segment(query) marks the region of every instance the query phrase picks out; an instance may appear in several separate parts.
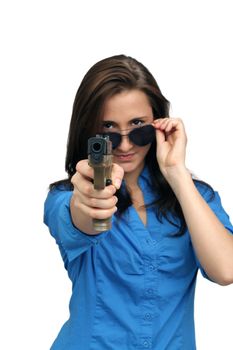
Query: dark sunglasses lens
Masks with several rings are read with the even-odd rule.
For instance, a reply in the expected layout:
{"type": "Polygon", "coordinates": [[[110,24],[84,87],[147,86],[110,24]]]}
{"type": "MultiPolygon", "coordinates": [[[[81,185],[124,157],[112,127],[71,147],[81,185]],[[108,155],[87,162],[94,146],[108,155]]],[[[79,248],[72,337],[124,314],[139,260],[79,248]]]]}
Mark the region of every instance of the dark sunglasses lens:
{"type": "Polygon", "coordinates": [[[119,133],[109,132],[111,133],[107,133],[104,135],[108,135],[110,140],[112,143],[112,148],[114,149],[118,147],[120,145],[121,141],[121,135],[119,133]]]}
{"type": "Polygon", "coordinates": [[[152,143],[155,138],[155,130],[153,126],[151,125],[148,125],[138,128],[135,129],[130,132],[128,136],[130,140],[130,141],[139,146],[144,146],[150,143],[152,143]]]}

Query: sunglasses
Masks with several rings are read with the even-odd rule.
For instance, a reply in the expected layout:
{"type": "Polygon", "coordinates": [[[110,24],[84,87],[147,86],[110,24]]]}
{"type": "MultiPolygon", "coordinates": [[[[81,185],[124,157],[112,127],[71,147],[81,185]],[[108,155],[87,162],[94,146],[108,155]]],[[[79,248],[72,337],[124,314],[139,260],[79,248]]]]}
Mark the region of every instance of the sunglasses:
{"type": "Polygon", "coordinates": [[[129,140],[133,143],[138,146],[144,146],[150,143],[152,143],[155,138],[155,130],[153,126],[151,124],[136,128],[132,130],[127,134],[123,135],[119,133],[117,132],[111,132],[105,133],[102,135],[109,136],[109,138],[112,143],[112,148],[114,149],[118,147],[121,144],[123,136],[128,136],[129,140]]]}

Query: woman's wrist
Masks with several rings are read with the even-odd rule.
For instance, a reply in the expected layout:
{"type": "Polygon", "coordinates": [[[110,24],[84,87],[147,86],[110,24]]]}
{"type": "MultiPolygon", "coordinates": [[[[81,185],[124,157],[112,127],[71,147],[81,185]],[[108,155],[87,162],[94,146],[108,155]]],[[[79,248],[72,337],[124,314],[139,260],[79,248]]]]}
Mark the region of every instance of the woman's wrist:
{"type": "Polygon", "coordinates": [[[190,171],[183,165],[179,166],[173,166],[167,169],[164,173],[165,178],[176,195],[177,197],[183,190],[187,191],[187,186],[193,185],[193,183],[190,171]]]}

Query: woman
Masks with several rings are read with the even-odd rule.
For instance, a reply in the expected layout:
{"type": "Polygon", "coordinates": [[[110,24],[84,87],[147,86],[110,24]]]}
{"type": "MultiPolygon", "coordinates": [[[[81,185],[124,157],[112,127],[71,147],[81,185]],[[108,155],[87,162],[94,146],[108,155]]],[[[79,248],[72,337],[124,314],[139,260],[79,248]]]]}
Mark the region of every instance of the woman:
{"type": "Polygon", "coordinates": [[[79,88],[74,103],[67,148],[66,165],[68,179],[52,184],[45,205],[45,221],[57,243],[73,286],[70,308],[70,318],[63,326],[51,349],[55,350],[152,349],[160,350],[195,349],[195,337],[193,312],[195,284],[198,268],[205,277],[221,285],[233,283],[233,228],[221,204],[219,195],[206,183],[193,179],[185,165],[186,135],[182,120],[169,117],[169,103],[162,94],[153,76],[141,63],[130,57],[120,55],[101,60],[88,71],[79,88]],[[93,169],[89,166],[87,158],[87,140],[98,133],[108,135],[113,144],[112,184],[101,190],[93,189],[93,169]],[[112,216],[112,227],[103,233],[93,230],[93,219],[105,219],[112,216]]]}

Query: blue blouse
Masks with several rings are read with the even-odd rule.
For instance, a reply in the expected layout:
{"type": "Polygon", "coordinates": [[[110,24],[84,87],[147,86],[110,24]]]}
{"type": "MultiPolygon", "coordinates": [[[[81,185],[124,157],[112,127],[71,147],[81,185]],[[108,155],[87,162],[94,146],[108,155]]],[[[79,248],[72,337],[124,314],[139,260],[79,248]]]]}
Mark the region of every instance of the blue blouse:
{"type": "MultiPolygon", "coordinates": [[[[145,349],[162,350],[196,350],[195,341],[194,316],[194,297],[197,272],[199,267],[204,277],[208,277],[198,261],[192,246],[189,231],[179,237],[171,237],[178,229],[166,220],[158,221],[153,208],[147,208],[147,226],[143,224],[133,206],[129,207],[120,220],[113,216],[112,230],[93,236],[87,235],[76,228],[72,223],[70,212],[71,191],[61,190],[56,189],[49,192],[45,205],[45,215],[44,220],[59,247],[63,260],[73,287],[70,303],[70,316],[61,329],[50,350],[126,350],[145,349]]],[[[215,191],[215,198],[210,202],[209,190],[197,183],[197,188],[225,227],[232,233],[233,229],[228,216],[222,207],[219,195],[215,191]]],[[[139,185],[143,192],[145,203],[150,203],[153,198],[150,189],[150,184],[147,169],[144,169],[139,178],[139,185]]]]}

